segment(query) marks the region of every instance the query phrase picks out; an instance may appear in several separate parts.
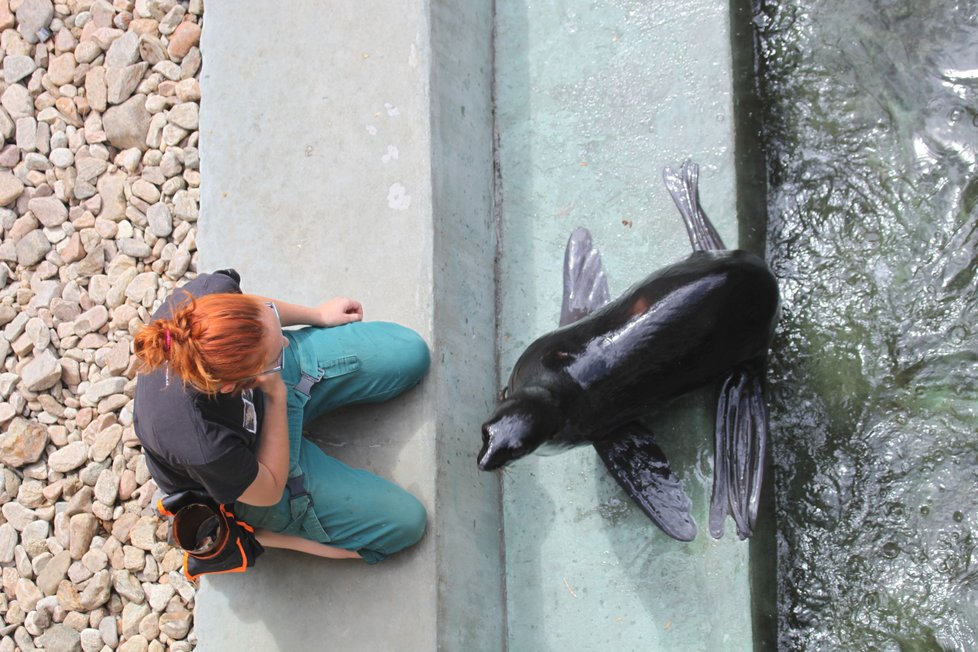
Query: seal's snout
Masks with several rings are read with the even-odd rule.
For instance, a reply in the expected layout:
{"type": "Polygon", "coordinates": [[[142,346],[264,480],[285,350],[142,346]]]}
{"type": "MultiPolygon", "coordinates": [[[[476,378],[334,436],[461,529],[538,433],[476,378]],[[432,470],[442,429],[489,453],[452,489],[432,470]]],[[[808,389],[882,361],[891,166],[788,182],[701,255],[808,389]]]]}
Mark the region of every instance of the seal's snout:
{"type": "Polygon", "coordinates": [[[483,445],[478,457],[478,465],[481,471],[494,471],[504,466],[514,459],[523,456],[514,447],[514,441],[508,436],[510,430],[506,428],[506,424],[494,419],[487,422],[482,426],[483,445]]]}
{"type": "Polygon", "coordinates": [[[548,421],[542,418],[544,413],[532,399],[522,396],[508,399],[501,404],[490,418],[482,427],[483,446],[478,456],[479,469],[486,471],[494,470],[531,453],[541,444],[545,435],[549,435],[552,430],[548,427],[540,427],[548,421]]]}
{"type": "Polygon", "coordinates": [[[500,466],[500,464],[493,464],[492,454],[492,435],[490,429],[490,422],[482,425],[482,433],[483,445],[478,456],[478,465],[480,470],[485,471],[489,471],[494,470],[500,466]]]}

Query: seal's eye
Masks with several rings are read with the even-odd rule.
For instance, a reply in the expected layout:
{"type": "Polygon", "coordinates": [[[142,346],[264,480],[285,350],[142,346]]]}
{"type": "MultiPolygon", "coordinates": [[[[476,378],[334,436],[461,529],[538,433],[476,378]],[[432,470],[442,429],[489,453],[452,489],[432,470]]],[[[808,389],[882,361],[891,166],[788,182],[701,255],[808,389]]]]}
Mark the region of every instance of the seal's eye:
{"type": "Polygon", "coordinates": [[[501,401],[505,400],[508,396],[509,390],[508,386],[505,386],[499,391],[498,396],[498,400],[501,401]]]}

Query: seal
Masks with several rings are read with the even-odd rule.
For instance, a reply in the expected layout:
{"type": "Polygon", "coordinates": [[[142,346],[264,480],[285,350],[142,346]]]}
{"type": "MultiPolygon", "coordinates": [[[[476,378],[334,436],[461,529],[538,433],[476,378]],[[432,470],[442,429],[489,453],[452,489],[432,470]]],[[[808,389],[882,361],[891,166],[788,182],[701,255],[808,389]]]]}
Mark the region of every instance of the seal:
{"type": "Polygon", "coordinates": [[[666,534],[685,542],[697,536],[688,498],[652,433],[639,420],[693,389],[719,382],[715,438],[714,478],[710,512],[710,532],[716,538],[722,537],[726,515],[732,515],[741,539],[750,536],[755,528],[767,438],[767,414],[763,394],[766,359],[780,308],[777,282],[764,260],[743,250],[728,250],[700,206],[698,191],[698,166],[687,160],[678,173],[667,168],[662,176],[683,218],[694,252],[687,259],[654,272],[614,301],[609,301],[608,284],[590,234],[580,227],[570,235],[564,261],[564,290],[560,328],[533,341],[518,359],[496,410],[482,427],[483,446],[478,456],[479,468],[489,472],[535,451],[593,445],[618,483],[666,534]]]}

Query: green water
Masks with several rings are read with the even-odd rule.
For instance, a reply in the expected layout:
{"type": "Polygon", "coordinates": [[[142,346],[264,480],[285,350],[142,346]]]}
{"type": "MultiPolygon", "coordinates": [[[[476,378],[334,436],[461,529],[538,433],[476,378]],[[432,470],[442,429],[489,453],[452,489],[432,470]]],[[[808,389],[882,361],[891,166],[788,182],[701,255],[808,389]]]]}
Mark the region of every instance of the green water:
{"type": "Polygon", "coordinates": [[[847,3],[786,0],[761,4],[754,17],[760,43],[762,118],[768,169],[768,255],[783,291],[783,317],[776,339],[770,379],[777,513],[779,648],[789,650],[975,650],[978,646],[978,402],[978,334],[975,326],[978,249],[978,6],[975,2],[858,0],[847,3]]]}

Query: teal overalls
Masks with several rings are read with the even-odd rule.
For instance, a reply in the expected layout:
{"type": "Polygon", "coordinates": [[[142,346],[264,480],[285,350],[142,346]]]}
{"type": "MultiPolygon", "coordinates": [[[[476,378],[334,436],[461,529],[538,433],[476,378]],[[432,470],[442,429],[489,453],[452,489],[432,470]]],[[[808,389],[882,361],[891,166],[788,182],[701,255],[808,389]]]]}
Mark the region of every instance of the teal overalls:
{"type": "Polygon", "coordinates": [[[394,484],[367,471],[352,468],[324,453],[316,444],[302,437],[303,425],[340,406],[385,401],[418,384],[431,363],[427,346],[417,333],[402,326],[384,322],[357,322],[333,328],[307,328],[284,332],[290,343],[285,350],[282,376],[288,392],[288,419],[290,450],[290,468],[287,488],[278,504],[263,508],[236,502],[235,514],[252,526],[303,537],[335,547],[356,551],[371,565],[419,541],[426,525],[426,510],[415,497],[394,484]]]}

